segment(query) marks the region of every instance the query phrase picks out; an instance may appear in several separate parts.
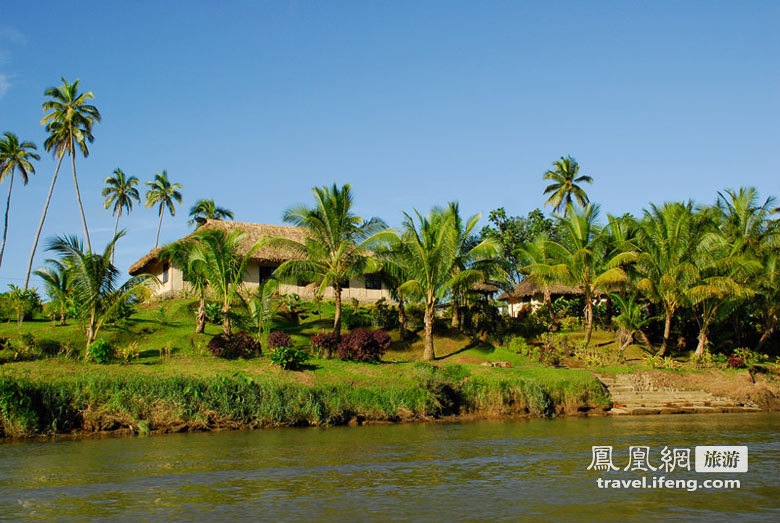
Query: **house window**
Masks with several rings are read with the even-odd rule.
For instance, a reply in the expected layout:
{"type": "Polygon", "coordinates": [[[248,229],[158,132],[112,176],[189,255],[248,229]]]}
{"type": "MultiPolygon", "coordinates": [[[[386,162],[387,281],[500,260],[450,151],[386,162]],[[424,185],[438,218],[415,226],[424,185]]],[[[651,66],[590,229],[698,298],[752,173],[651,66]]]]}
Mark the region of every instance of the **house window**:
{"type": "Polygon", "coordinates": [[[341,287],[342,289],[346,289],[350,288],[350,285],[349,278],[341,283],[341,287]]]}
{"type": "Polygon", "coordinates": [[[259,266],[259,277],[258,282],[262,283],[272,278],[275,267],[269,267],[259,266]]]}
{"type": "Polygon", "coordinates": [[[382,290],[382,284],[381,280],[378,276],[374,275],[367,275],[365,281],[365,285],[366,289],[373,290],[382,290]]]}
{"type": "Polygon", "coordinates": [[[167,263],[163,265],[162,276],[162,283],[164,284],[168,282],[169,280],[169,273],[170,267],[167,263]]]}

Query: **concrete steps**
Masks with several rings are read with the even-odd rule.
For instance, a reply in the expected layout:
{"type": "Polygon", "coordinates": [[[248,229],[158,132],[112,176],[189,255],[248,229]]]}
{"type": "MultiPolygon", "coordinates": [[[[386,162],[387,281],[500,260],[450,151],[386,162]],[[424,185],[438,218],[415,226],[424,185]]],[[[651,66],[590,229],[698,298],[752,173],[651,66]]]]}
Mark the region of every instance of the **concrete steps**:
{"type": "Polygon", "coordinates": [[[615,376],[595,375],[607,387],[613,403],[613,407],[608,413],[612,415],[639,415],[662,414],[748,412],[758,412],[761,410],[753,405],[745,405],[728,398],[717,397],[705,391],[667,390],[637,390],[629,375],[619,375],[615,376]]]}

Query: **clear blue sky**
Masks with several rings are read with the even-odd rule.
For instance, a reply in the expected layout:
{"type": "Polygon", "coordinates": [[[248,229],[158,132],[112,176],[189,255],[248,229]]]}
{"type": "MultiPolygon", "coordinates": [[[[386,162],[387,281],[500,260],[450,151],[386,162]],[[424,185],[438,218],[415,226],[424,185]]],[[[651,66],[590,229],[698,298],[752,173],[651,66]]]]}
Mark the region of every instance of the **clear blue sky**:
{"type": "MultiPolygon", "coordinates": [[[[40,123],[43,91],[64,76],[93,91],[104,120],[95,128],[90,157],[77,162],[87,217],[96,247],[108,241],[114,220],[102,207],[101,182],[117,167],[146,181],[163,169],[184,186],[184,204],[173,218],[165,217],[161,241],[172,241],[187,232],[187,211],[197,198],[213,198],[243,221],[280,223],[282,211],[293,203],[309,203],[312,185],[352,182],[357,213],[399,223],[400,211],[458,200],[468,214],[504,207],[512,214],[523,214],[544,204],[542,174],[560,155],[572,154],[596,181],[587,191],[606,213],[639,212],[648,202],[690,198],[712,202],[718,189],[754,184],[762,194],[780,194],[780,30],[780,3],[771,1],[731,2],[367,2],[51,2],[5,1],[0,4],[0,128],[42,145],[45,135],[40,123]]],[[[0,288],[21,280],[55,162],[46,154],[27,188],[15,183],[7,252],[0,274],[0,288]]],[[[140,207],[121,223],[130,231],[118,248],[117,261],[123,270],[154,245],[156,212],[140,207]]],[[[62,168],[43,238],[81,231],[70,170],[62,168]]],[[[41,248],[36,267],[48,256],[41,248]]],[[[0,190],[4,204],[7,183],[0,190]]]]}

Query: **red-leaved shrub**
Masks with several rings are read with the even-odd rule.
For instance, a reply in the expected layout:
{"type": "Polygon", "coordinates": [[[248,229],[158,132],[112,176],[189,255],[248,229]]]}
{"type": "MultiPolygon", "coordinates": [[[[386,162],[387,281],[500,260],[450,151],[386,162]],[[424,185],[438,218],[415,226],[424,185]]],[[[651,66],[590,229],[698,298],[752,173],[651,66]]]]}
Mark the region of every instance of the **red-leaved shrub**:
{"type": "Polygon", "coordinates": [[[746,366],[744,359],[741,357],[733,354],[729,357],[728,362],[728,368],[738,369],[745,368],[746,366]]]}
{"type": "Polygon", "coordinates": [[[269,334],[267,341],[269,347],[273,349],[278,348],[287,348],[292,347],[293,343],[290,335],[284,332],[278,331],[274,331],[269,334]]]}
{"type": "Polygon", "coordinates": [[[261,355],[261,344],[252,337],[242,331],[238,333],[234,333],[230,336],[218,335],[212,338],[208,344],[208,348],[215,356],[227,359],[248,358],[261,355]]]}
{"type": "Polygon", "coordinates": [[[391,341],[390,337],[383,329],[378,329],[373,331],[366,329],[357,329],[343,336],[338,346],[337,353],[338,357],[343,360],[349,360],[365,362],[374,361],[378,361],[381,357],[389,348],[391,341]]]}
{"type": "Polygon", "coordinates": [[[310,337],[310,342],[314,353],[322,354],[326,357],[329,357],[336,352],[340,341],[339,336],[331,332],[321,332],[310,337]]]}

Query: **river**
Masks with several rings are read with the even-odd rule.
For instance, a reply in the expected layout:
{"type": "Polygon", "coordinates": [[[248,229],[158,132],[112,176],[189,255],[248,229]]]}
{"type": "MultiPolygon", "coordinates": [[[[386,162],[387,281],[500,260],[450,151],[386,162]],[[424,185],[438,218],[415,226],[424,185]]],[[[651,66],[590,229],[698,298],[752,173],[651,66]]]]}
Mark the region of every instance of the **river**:
{"type": "Polygon", "coordinates": [[[743,519],[780,521],[780,414],[749,414],[572,418],[491,422],[410,424],[352,427],[289,429],[39,442],[8,442],[0,444],[0,519],[102,518],[115,519],[327,519],[538,520],[691,519],[712,521],[743,519]],[[668,473],[616,471],[609,473],[586,470],[591,461],[593,445],[613,445],[615,466],[623,468],[628,460],[628,446],[650,446],[650,464],[658,467],[662,447],[692,448],[698,445],[748,445],[750,466],[747,473],[709,474],[676,470],[668,473]],[[742,488],[725,490],[643,489],[599,489],[596,478],[638,479],[645,475],[679,479],[740,479],[742,488]]]}

